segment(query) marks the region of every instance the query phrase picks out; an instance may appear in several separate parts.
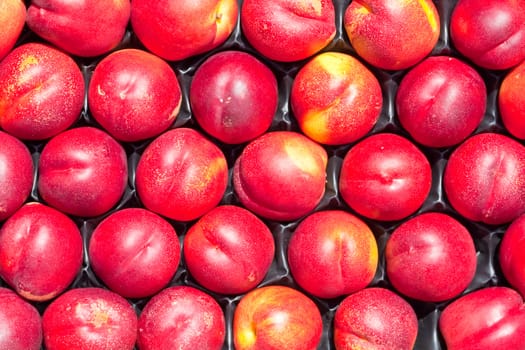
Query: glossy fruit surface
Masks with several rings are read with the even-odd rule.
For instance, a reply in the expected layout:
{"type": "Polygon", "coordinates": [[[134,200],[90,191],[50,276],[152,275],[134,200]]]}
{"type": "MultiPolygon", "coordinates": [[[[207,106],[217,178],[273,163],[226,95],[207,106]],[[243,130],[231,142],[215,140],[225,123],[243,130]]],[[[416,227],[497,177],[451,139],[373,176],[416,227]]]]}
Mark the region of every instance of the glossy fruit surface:
{"type": "Polygon", "coordinates": [[[137,166],[136,175],[136,186],[138,195],[146,208],[171,219],[186,221],[197,219],[218,205],[223,196],[226,189],[228,178],[228,172],[227,163],[224,155],[220,149],[196,130],[187,128],[177,128],[165,132],[150,143],[142,155],[137,166]]]}
{"type": "Polygon", "coordinates": [[[21,139],[28,140],[43,140],[54,136],[70,127],[74,122],[78,120],[82,109],[85,89],[83,75],[73,58],[51,46],[39,43],[27,43],[17,47],[6,56],[0,63],[0,127],[11,134],[21,139]]]}
{"type": "Polygon", "coordinates": [[[0,348],[14,350],[40,350],[43,338],[42,333],[41,316],[36,308],[9,289],[5,288],[0,288],[0,328],[2,331],[0,334],[0,348]]]}
{"type": "Polygon", "coordinates": [[[106,213],[115,206],[124,193],[127,184],[128,174],[127,157],[123,146],[105,132],[93,127],[88,126],[70,129],[59,134],[47,143],[41,153],[38,165],[38,191],[43,200],[55,208],[67,214],[84,217],[93,217],[106,213]]]}
{"type": "Polygon", "coordinates": [[[127,208],[112,213],[101,222],[94,230],[89,242],[89,259],[94,272],[111,290],[126,298],[142,298],[150,296],[158,292],[168,284],[174,275],[178,267],[180,258],[180,243],[175,229],[163,218],[147,210],[140,208],[127,208]]]}
{"type": "Polygon", "coordinates": [[[46,309],[42,318],[45,349],[54,350],[63,350],[70,349],[87,350],[91,349],[110,350],[116,349],[133,350],[137,336],[137,317],[133,308],[127,300],[112,292],[101,288],[76,288],[68,291],[53,301],[46,309]]]}
{"type": "Polygon", "coordinates": [[[209,290],[223,294],[241,294],[256,287],[264,278],[269,269],[274,257],[275,245],[273,237],[269,229],[259,218],[249,211],[237,206],[225,205],[216,207],[207,213],[191,226],[185,236],[183,245],[185,262],[191,275],[203,286],[209,290]]]}
{"type": "Polygon", "coordinates": [[[269,349],[312,350],[317,349],[320,339],[323,326],[320,313],[314,302],[305,295],[298,291],[289,287],[275,285],[258,288],[250,292],[243,297],[236,308],[233,321],[233,333],[235,348],[240,350],[255,349],[269,349]]]}
{"type": "Polygon", "coordinates": [[[0,149],[0,221],[7,219],[26,201],[30,194],[32,188],[33,178],[33,169],[34,167],[32,158],[28,148],[18,139],[4,132],[0,131],[0,143],[2,146],[0,149]]]}
{"type": "Polygon", "coordinates": [[[409,140],[399,135],[388,133],[380,133],[368,137],[351,147],[343,159],[339,180],[339,186],[342,198],[353,209],[360,214],[371,219],[385,221],[400,220],[416,212],[421,206],[427,197],[431,188],[432,176],[429,161],[421,151],[409,140]]]}
{"type": "Polygon", "coordinates": [[[313,295],[323,298],[333,298],[353,293],[366,287],[373,280],[378,264],[378,252],[377,243],[372,232],[365,222],[348,212],[335,210],[327,210],[313,213],[300,222],[293,234],[288,245],[288,261],[291,273],[295,280],[300,286],[313,295]]]}
{"type": "Polygon", "coordinates": [[[454,150],[449,159],[445,169],[443,182],[445,193],[452,206],[456,211],[467,219],[492,225],[507,223],[513,220],[525,211],[525,151],[525,147],[515,140],[504,135],[493,133],[483,133],[471,137],[454,150]]]}
{"type": "Polygon", "coordinates": [[[457,296],[466,289],[475,275],[477,263],[476,252],[473,240],[469,232],[463,225],[453,218],[443,213],[425,213],[416,216],[404,222],[395,229],[387,242],[385,250],[386,270],[388,278],[396,290],[411,298],[429,302],[438,302],[450,299],[457,296]]]}
{"type": "Polygon", "coordinates": [[[102,61],[98,63],[91,77],[88,93],[89,108],[96,121],[117,140],[128,142],[138,141],[157,136],[173,124],[179,112],[182,98],[180,87],[175,73],[167,63],[158,57],[146,51],[134,49],[123,49],[106,56],[102,61]]]}
{"type": "Polygon", "coordinates": [[[225,337],[225,321],[223,312],[217,302],[209,295],[195,288],[186,286],[175,286],[163,290],[149,301],[144,308],[139,318],[137,346],[142,350],[171,349],[175,348],[183,350],[202,349],[218,350],[222,348],[225,337]]]}
{"type": "Polygon", "coordinates": [[[44,301],[52,299],[68,288],[81,269],[83,248],[81,234],[75,223],[65,214],[43,204],[35,202],[30,202],[21,207],[5,222],[0,230],[0,276],[19,294],[28,300],[37,301],[44,301]]]}

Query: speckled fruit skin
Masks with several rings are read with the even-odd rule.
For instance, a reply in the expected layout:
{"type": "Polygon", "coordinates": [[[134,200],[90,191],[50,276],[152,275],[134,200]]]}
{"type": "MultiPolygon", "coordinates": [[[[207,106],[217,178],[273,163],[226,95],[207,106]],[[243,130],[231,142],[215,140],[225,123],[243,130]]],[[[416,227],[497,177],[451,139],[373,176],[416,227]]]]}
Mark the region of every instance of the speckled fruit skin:
{"type": "Polygon", "coordinates": [[[28,198],[32,188],[34,167],[32,158],[28,148],[18,139],[0,130],[0,222],[11,216],[28,198]]]}
{"type": "Polygon", "coordinates": [[[93,127],[78,127],[63,132],[51,139],[44,147],[40,156],[38,167],[39,174],[38,181],[38,191],[43,200],[50,205],[67,214],[84,217],[94,217],[105,213],[115,206],[125,191],[128,175],[126,154],[122,146],[108,134],[101,130],[93,127]]]}
{"type": "Polygon", "coordinates": [[[176,75],[167,62],[148,52],[136,49],[125,49],[114,52],[102,59],[96,66],[90,81],[88,96],[89,108],[95,120],[117,140],[128,142],[134,142],[157,136],[170,127],[174,122],[180,110],[182,97],[179,83],[176,75]]]}
{"type": "Polygon", "coordinates": [[[131,10],[131,25],[138,38],[148,50],[165,59],[171,61],[184,59],[199,54],[207,52],[223,44],[232,32],[237,22],[238,12],[238,5],[236,0],[164,0],[157,1],[142,0],[133,0],[131,10]]]}
{"type": "Polygon", "coordinates": [[[453,146],[465,140],[479,125],[485,113],[487,98],[487,93],[485,83],[477,71],[457,58],[442,56],[433,56],[424,60],[408,72],[403,78],[399,86],[396,97],[396,107],[399,120],[403,128],[419,143],[426,146],[437,148],[453,146]]]}
{"type": "Polygon", "coordinates": [[[23,0],[4,0],[0,2],[0,27],[4,29],[0,33],[0,61],[8,54],[15,45],[22,31],[25,24],[26,14],[26,9],[23,0]]]}
{"type": "Polygon", "coordinates": [[[209,290],[223,294],[242,294],[254,288],[265,278],[274,257],[275,246],[272,234],[268,227],[256,216],[246,209],[231,205],[223,205],[213,209],[202,217],[193,225],[189,229],[185,236],[183,247],[184,251],[184,259],[191,276],[201,285],[209,290]]]}
{"type": "Polygon", "coordinates": [[[350,213],[338,210],[329,210],[327,211],[319,211],[309,215],[297,226],[289,242],[288,249],[288,261],[291,273],[295,281],[305,290],[315,296],[322,298],[333,298],[353,293],[364,288],[373,280],[378,264],[378,249],[376,240],[372,232],[365,222],[350,213]]]}
{"type": "Polygon", "coordinates": [[[460,145],[451,155],[445,168],[443,183],[445,193],[452,207],[461,215],[470,220],[491,225],[497,225],[507,223],[517,218],[520,214],[525,213],[525,147],[516,141],[504,135],[492,133],[482,133],[469,138],[460,145]]]}
{"type": "Polygon", "coordinates": [[[42,319],[45,346],[47,350],[68,350],[72,349],[83,350],[95,349],[100,350],[133,350],[137,336],[137,315],[129,302],[117,294],[102,288],[87,287],[69,290],[52,302],[45,310],[42,319]]]}
{"type": "Polygon", "coordinates": [[[504,0],[458,0],[450,19],[450,34],[452,43],[459,52],[481,67],[494,70],[498,70],[510,68],[518,64],[525,59],[525,5],[524,1],[504,0]]]}
{"type": "Polygon", "coordinates": [[[200,349],[217,350],[222,349],[225,338],[226,328],[224,314],[219,304],[209,295],[196,288],[185,286],[176,286],[165,289],[151,299],[144,308],[139,318],[137,346],[141,350],[173,349],[188,350],[200,349]]]}
{"type": "Polygon", "coordinates": [[[466,289],[474,277],[477,263],[476,252],[473,240],[468,230],[454,218],[442,213],[424,213],[407,220],[395,229],[386,244],[385,253],[387,277],[396,290],[411,298],[427,302],[438,302],[447,300],[457,296],[466,289]]]}
{"type": "Polygon", "coordinates": [[[233,337],[235,349],[242,350],[266,349],[273,350],[281,349],[296,350],[316,350],[320,341],[323,328],[323,324],[319,310],[314,302],[298,290],[286,286],[274,285],[255,289],[244,295],[235,309],[233,323],[233,337]]]}
{"type": "Polygon", "coordinates": [[[260,53],[272,60],[287,62],[297,61],[308,58],[322,49],[329,44],[336,34],[334,4],[329,0],[307,0],[303,1],[287,0],[245,0],[242,5],[241,12],[241,24],[243,32],[250,44],[260,53]]]}
{"type": "Polygon", "coordinates": [[[28,300],[39,301],[44,301],[52,299],[62,292],[71,284],[81,268],[83,251],[81,234],[75,223],[67,216],[52,208],[36,202],[31,202],[24,205],[18,210],[5,222],[0,231],[0,276],[19,294],[28,300]]]}
{"type": "Polygon", "coordinates": [[[232,144],[240,144],[251,140],[263,134],[270,126],[277,108],[278,98],[278,88],[277,81],[272,71],[267,66],[250,54],[239,51],[225,51],[213,55],[200,65],[195,73],[190,88],[190,99],[193,115],[201,127],[210,135],[225,143],[232,144]]]}
{"type": "Polygon", "coordinates": [[[339,187],[342,198],[350,207],[363,216],[376,220],[385,221],[390,221],[403,219],[417,211],[421,206],[429,194],[432,180],[430,164],[424,154],[409,140],[396,134],[384,133],[372,135],[353,146],[344,157],[339,178],[339,187]]]}
{"type": "Polygon", "coordinates": [[[351,350],[355,349],[372,350],[413,349],[415,344],[418,331],[418,321],[414,310],[409,303],[392,291],[382,288],[366,288],[347,297],[339,304],[334,317],[334,342],[336,350],[351,350]]]}
{"type": "Polygon", "coordinates": [[[187,128],[176,128],[168,131],[156,138],[144,151],[137,166],[136,175],[136,188],[140,199],[147,209],[172,219],[183,221],[190,221],[198,218],[218,205],[224,195],[228,180],[228,169],[225,156],[219,148],[196,130],[187,128]]]}
{"type": "Polygon", "coordinates": [[[42,342],[42,331],[41,318],[36,308],[32,305],[20,297],[14,292],[6,288],[0,288],[0,328],[2,331],[0,335],[0,348],[12,350],[40,350],[42,342]]]}
{"type": "Polygon", "coordinates": [[[53,47],[38,43],[29,43],[17,47],[6,56],[4,60],[0,62],[0,127],[11,134],[21,139],[34,140],[41,140],[49,138],[68,128],[79,118],[84,100],[84,79],[80,69],[72,58],[53,47]]]}
{"type": "Polygon", "coordinates": [[[499,249],[499,263],[503,273],[508,282],[524,296],[525,294],[525,256],[523,252],[525,249],[525,213],[511,223],[503,235],[499,249]]]}
{"type": "Polygon", "coordinates": [[[77,56],[90,57],[101,55],[115,48],[123,39],[130,15],[130,0],[84,0],[80,1],[60,0],[32,0],[27,12],[27,24],[30,29],[43,38],[56,46],[69,53],[77,56]]]}
{"type": "Polygon", "coordinates": [[[398,70],[405,69],[414,65],[420,61],[431,52],[438,40],[440,32],[440,21],[438,12],[432,0],[359,0],[351,1],[344,15],[344,27],[351,43],[359,56],[374,66],[388,70],[398,70]]]}
{"type": "Polygon", "coordinates": [[[525,138],[525,96],[522,91],[525,91],[525,60],[523,62],[507,74],[503,80],[500,87],[498,97],[498,106],[503,124],[510,134],[519,139],[524,140],[525,138]]]}
{"type": "Polygon", "coordinates": [[[165,220],[159,216],[147,210],[140,208],[127,208],[112,213],[95,228],[90,239],[88,251],[91,266],[96,275],[113,291],[126,298],[142,298],[150,296],[158,292],[169,283],[177,270],[180,258],[180,243],[175,229],[165,220]]]}
{"type": "Polygon", "coordinates": [[[285,221],[291,221],[307,214],[317,206],[324,194],[326,177],[327,153],[321,146],[300,133],[289,131],[275,131],[266,133],[248,144],[235,162],[233,173],[234,190],[242,204],[250,210],[261,216],[272,220],[285,221]]]}
{"type": "Polygon", "coordinates": [[[521,349],[525,348],[525,310],[522,297],[514,290],[506,287],[488,287],[470,293],[454,301],[443,310],[439,322],[439,329],[445,341],[448,350],[481,349],[521,349]]]}
{"type": "Polygon", "coordinates": [[[340,145],[353,142],[364,136],[372,129],[380,115],[382,104],[382,91],[377,79],[370,70],[354,57],[343,53],[333,52],[325,52],[316,56],[302,67],[297,74],[292,85],[290,100],[292,110],[300,128],[304,133],[316,142],[329,145],[340,145]]]}

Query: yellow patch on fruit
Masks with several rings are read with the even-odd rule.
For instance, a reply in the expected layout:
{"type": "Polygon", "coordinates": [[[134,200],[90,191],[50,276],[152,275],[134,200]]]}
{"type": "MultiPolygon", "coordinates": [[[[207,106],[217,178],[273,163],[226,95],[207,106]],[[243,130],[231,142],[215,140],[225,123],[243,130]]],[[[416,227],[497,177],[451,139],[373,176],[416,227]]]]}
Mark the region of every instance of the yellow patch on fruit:
{"type": "Polygon", "coordinates": [[[253,323],[250,328],[246,327],[240,330],[238,333],[237,339],[238,343],[240,349],[249,349],[253,347],[256,341],[256,331],[255,326],[253,323]]]}
{"type": "Polygon", "coordinates": [[[353,4],[358,7],[354,7],[355,9],[355,14],[358,15],[367,15],[373,12],[370,6],[362,1],[358,1],[356,0],[351,4],[353,4]]]}
{"type": "Polygon", "coordinates": [[[322,114],[325,112],[321,111],[311,111],[305,115],[301,124],[301,129],[307,136],[320,143],[325,143],[329,142],[330,131],[328,129],[328,123],[327,119],[322,114]]]}
{"type": "Polygon", "coordinates": [[[315,60],[320,66],[323,70],[327,72],[331,75],[336,77],[340,77],[348,75],[351,67],[352,62],[349,60],[347,55],[339,53],[333,52],[325,53],[319,55],[315,60]]]}
{"type": "Polygon", "coordinates": [[[423,9],[424,12],[429,22],[433,32],[439,31],[439,24],[435,15],[435,13],[433,9],[429,3],[425,0],[418,0],[418,2],[423,9]]]}
{"type": "Polygon", "coordinates": [[[298,8],[307,13],[311,13],[312,8],[316,16],[321,16],[322,12],[322,1],[320,0],[301,0],[297,2],[297,4],[298,8]]]}
{"type": "Polygon", "coordinates": [[[292,163],[302,171],[313,176],[317,176],[320,170],[317,161],[309,149],[300,143],[292,140],[290,140],[285,143],[284,147],[285,153],[289,156],[292,163]]]}
{"type": "Polygon", "coordinates": [[[90,322],[97,328],[98,328],[108,323],[109,317],[110,316],[106,313],[108,312],[100,311],[96,311],[93,320],[90,322]]]}
{"type": "Polygon", "coordinates": [[[315,12],[317,16],[320,16],[322,12],[322,5],[321,0],[312,0],[311,3],[312,7],[313,7],[315,12]]]}
{"type": "Polygon", "coordinates": [[[30,66],[38,64],[39,61],[38,60],[35,56],[31,55],[29,55],[22,60],[19,65],[19,71],[22,72],[28,68],[30,66]]]}
{"type": "Polygon", "coordinates": [[[376,242],[372,232],[369,233],[371,234],[370,243],[371,247],[370,248],[369,262],[368,266],[372,268],[374,272],[377,268],[378,260],[379,260],[377,242],[376,242]]]}
{"type": "Polygon", "coordinates": [[[29,291],[21,289],[16,290],[20,295],[26,299],[37,302],[41,302],[49,300],[55,296],[56,292],[54,291],[50,293],[43,295],[37,295],[33,294],[29,291]]]}
{"type": "Polygon", "coordinates": [[[201,193],[205,192],[208,188],[209,184],[212,183],[217,176],[217,174],[227,171],[227,166],[226,162],[224,158],[219,157],[214,159],[209,163],[205,169],[202,169],[202,175],[194,177],[195,181],[189,186],[188,185],[188,190],[191,190],[193,192],[201,193]]]}

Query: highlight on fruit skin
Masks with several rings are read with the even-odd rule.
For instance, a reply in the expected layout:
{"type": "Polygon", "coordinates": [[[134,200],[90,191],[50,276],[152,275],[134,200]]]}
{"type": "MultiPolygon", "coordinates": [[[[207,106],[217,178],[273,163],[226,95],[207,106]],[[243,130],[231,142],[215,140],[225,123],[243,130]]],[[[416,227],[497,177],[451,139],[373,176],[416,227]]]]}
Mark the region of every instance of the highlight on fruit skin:
{"type": "Polygon", "coordinates": [[[432,52],[438,41],[441,29],[439,14],[432,0],[355,0],[350,2],[344,14],[344,27],[352,46],[360,57],[375,67],[387,70],[403,70],[415,65],[432,52]]]}
{"type": "Polygon", "coordinates": [[[342,145],[352,143],[365,136],[373,127],[379,118],[383,103],[382,91],[379,82],[372,72],[356,58],[348,54],[337,52],[324,52],[317,55],[300,68],[293,82],[290,95],[290,103],[293,114],[302,132],[316,142],[327,145],[342,145]]]}
{"type": "Polygon", "coordinates": [[[161,0],[157,1],[141,0],[132,0],[131,5],[131,16],[130,21],[133,31],[141,43],[151,52],[168,61],[180,61],[201,54],[206,53],[222,45],[232,33],[236,25],[239,11],[237,0],[161,0]]]}
{"type": "Polygon", "coordinates": [[[323,326],[319,309],[311,299],[301,292],[290,287],[279,285],[270,285],[252,290],[242,297],[234,312],[233,319],[233,340],[235,348],[239,350],[271,349],[316,350],[320,342],[323,326]]]}
{"type": "Polygon", "coordinates": [[[259,53],[272,60],[280,62],[293,62],[305,59],[315,54],[323,49],[332,41],[336,34],[335,17],[335,9],[332,0],[303,0],[299,1],[281,0],[245,0],[242,5],[240,18],[243,33],[248,41],[259,53]]]}

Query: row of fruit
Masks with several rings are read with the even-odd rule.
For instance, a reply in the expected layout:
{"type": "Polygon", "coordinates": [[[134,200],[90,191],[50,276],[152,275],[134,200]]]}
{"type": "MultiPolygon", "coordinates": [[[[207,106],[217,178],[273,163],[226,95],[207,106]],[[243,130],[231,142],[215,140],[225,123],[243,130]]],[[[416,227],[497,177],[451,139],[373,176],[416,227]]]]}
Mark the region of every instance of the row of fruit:
{"type": "Polygon", "coordinates": [[[0,71],[0,348],[5,349],[405,349],[525,349],[525,257],[525,115],[525,3],[513,0],[130,0],[0,0],[0,71]]]}

